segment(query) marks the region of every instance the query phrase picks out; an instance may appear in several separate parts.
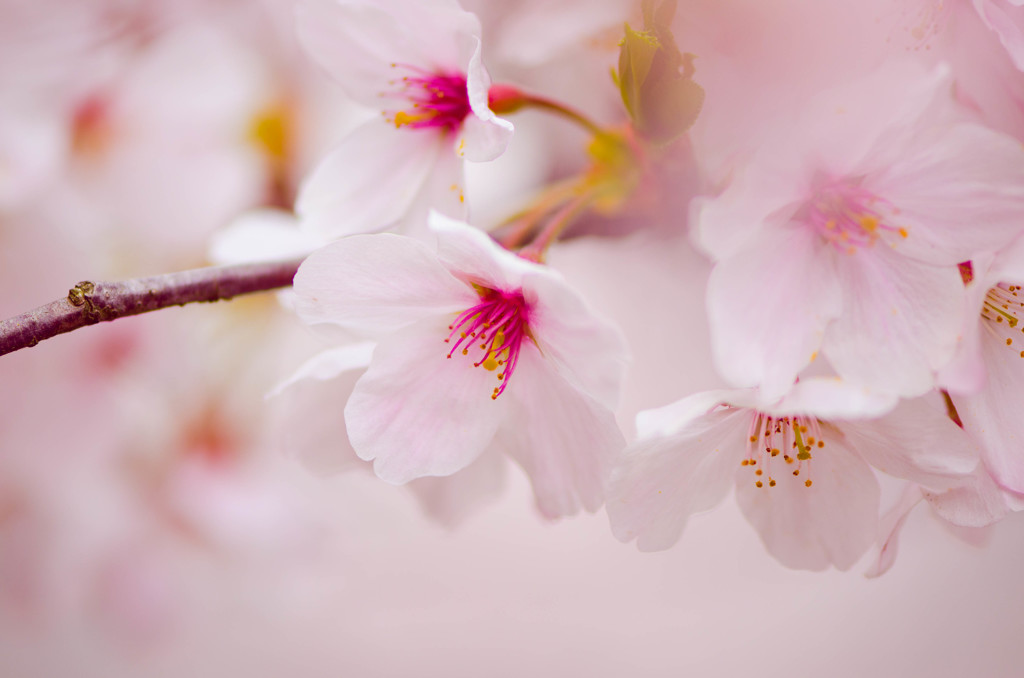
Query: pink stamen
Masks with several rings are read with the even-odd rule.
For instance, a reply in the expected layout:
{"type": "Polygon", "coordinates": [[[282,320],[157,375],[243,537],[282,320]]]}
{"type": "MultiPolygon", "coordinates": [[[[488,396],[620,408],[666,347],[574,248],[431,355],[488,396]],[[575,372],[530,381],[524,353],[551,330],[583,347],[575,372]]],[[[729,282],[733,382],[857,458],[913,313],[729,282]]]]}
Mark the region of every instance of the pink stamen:
{"type": "Polygon", "coordinates": [[[395,68],[402,68],[411,74],[391,81],[396,87],[394,91],[383,93],[384,97],[396,99],[404,103],[403,108],[395,111],[385,110],[386,119],[397,127],[406,127],[412,129],[435,128],[450,131],[458,129],[471,111],[465,75],[460,73],[433,73],[417,67],[404,64],[391,64],[395,68]]]}
{"type": "Polygon", "coordinates": [[[468,356],[471,351],[480,351],[480,358],[473,363],[474,367],[483,367],[491,371],[497,371],[497,379],[502,382],[493,392],[491,398],[495,399],[504,392],[517,365],[523,339],[529,337],[528,320],[528,306],[520,290],[509,292],[479,287],[480,303],[461,313],[449,327],[450,333],[444,342],[451,343],[453,338],[458,336],[448,354],[449,360],[461,347],[461,353],[468,356]]]}

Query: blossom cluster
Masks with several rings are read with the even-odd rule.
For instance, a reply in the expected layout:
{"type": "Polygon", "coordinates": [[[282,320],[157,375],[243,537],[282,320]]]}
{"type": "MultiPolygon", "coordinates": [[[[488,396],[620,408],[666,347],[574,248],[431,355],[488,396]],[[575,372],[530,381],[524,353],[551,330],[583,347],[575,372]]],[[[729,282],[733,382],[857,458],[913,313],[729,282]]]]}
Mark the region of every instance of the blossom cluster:
{"type": "MultiPolygon", "coordinates": [[[[606,504],[614,535],[647,551],[676,543],[690,515],[715,507],[734,484],[741,509],[777,560],[796,569],[850,568],[875,544],[878,574],[891,565],[900,517],[918,501],[898,501],[883,521],[880,475],[904,481],[906,496],[926,499],[940,519],[967,528],[988,526],[1015,508],[1024,489],[1013,383],[1023,354],[1013,342],[1020,314],[1019,238],[1024,231],[1024,149],[1012,93],[1022,80],[1013,56],[1019,37],[1019,17],[993,21],[993,6],[913,6],[853,10],[847,19],[875,17],[857,40],[875,49],[831,47],[833,62],[793,73],[792,82],[757,86],[745,72],[771,56],[787,67],[782,51],[729,40],[727,22],[676,2],[644,2],[626,22],[610,84],[622,95],[617,124],[603,125],[563,103],[490,78],[482,57],[480,20],[454,3],[366,3],[342,0],[300,5],[298,30],[306,49],[351,95],[381,111],[327,156],[299,190],[294,231],[338,240],[311,253],[295,279],[296,311],[305,322],[373,342],[366,364],[356,366],[324,354],[303,370],[319,379],[357,369],[344,409],[348,443],[388,483],[451,475],[505,451],[527,472],[543,515],[557,517],[606,504]],[[706,279],[706,323],[691,317],[688,332],[707,332],[720,389],[675,395],[677,402],[640,412],[629,444],[614,420],[631,359],[625,337],[569,286],[546,256],[583,238],[623,238],[638,230],[653,238],[684,239],[711,264],[706,279]],[[465,163],[489,162],[517,143],[511,120],[532,107],[581,124],[590,139],[580,170],[542,186],[520,211],[486,230],[465,223],[477,200],[464,184],[465,163]],[[1010,91],[982,93],[970,69],[998,65],[1010,91]],[[710,41],[698,34],[709,24],[726,33],[710,41]]],[[[670,290],[652,290],[636,302],[648,309],[641,332],[661,333],[662,318],[677,313],[670,290]]],[[[671,347],[659,360],[678,359],[671,347]]]]}
{"type": "MultiPolygon", "coordinates": [[[[282,449],[318,471],[370,470],[386,483],[407,485],[431,517],[455,523],[497,492],[512,459],[529,480],[538,512],[550,519],[606,509],[612,535],[647,551],[676,545],[690,517],[719,505],[734,487],[735,501],[772,556],[790,568],[884,571],[892,565],[903,520],[918,505],[954,528],[983,529],[1024,506],[1024,420],[1018,415],[1024,343],[1024,7],[997,0],[823,2],[671,1],[302,0],[269,4],[274,15],[254,29],[241,5],[95,0],[64,16],[11,15],[0,49],[18,57],[0,60],[0,229],[7,291],[47,282],[56,270],[128,276],[191,265],[306,257],[289,292],[272,302],[237,302],[216,321],[122,321],[46,367],[11,360],[9,379],[32,385],[4,413],[8,449],[53,449],[42,460],[16,451],[0,457],[0,536],[27,534],[50,513],[51,483],[104,497],[124,522],[96,527],[93,572],[132,568],[131,593],[109,592],[103,576],[89,578],[106,612],[132,628],[144,627],[123,601],[165,596],[144,613],[173,608],[164,561],[138,545],[158,524],[162,549],[240,552],[280,546],[305,554],[329,521],[278,480],[282,449]],[[32,442],[26,413],[57,404],[79,414],[81,429],[32,442]],[[176,405],[149,406],[138,384],[159,381],[176,405]],[[47,253],[54,270],[32,270],[30,249],[47,253]],[[127,414],[111,427],[99,415],[113,404],[127,414]],[[56,462],[80,470],[54,481],[47,468],[56,462]],[[19,31],[26,25],[45,38],[27,49],[19,31]]],[[[48,549],[32,539],[11,577],[37,580],[48,549]]],[[[4,307],[9,315],[44,299],[27,295],[4,307]]]]}

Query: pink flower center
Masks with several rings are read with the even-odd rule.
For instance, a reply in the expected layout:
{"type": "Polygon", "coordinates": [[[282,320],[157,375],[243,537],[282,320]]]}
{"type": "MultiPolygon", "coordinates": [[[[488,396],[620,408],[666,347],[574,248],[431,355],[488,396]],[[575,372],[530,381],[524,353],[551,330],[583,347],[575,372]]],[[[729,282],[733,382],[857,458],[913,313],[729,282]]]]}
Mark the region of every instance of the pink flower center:
{"type": "MultiPolygon", "coordinates": [[[[781,455],[786,467],[792,468],[790,476],[799,477],[805,465],[809,468],[812,457],[812,450],[824,448],[826,444],[817,418],[798,415],[789,417],[776,417],[755,411],[748,434],[747,455],[741,462],[742,466],[753,467],[756,478],[755,485],[759,488],[764,487],[766,477],[768,487],[774,487],[778,484],[772,473],[772,462],[781,455]]],[[[805,487],[812,487],[812,481],[808,477],[803,483],[805,487]]]]}
{"type": "Polygon", "coordinates": [[[490,371],[497,371],[496,377],[502,383],[493,390],[491,398],[495,399],[504,392],[515,369],[523,339],[530,336],[528,324],[528,306],[520,290],[509,292],[476,286],[481,302],[461,313],[449,327],[450,333],[444,342],[453,344],[448,354],[449,360],[459,350],[464,357],[472,354],[479,359],[472,364],[490,371]]]}
{"type": "Polygon", "coordinates": [[[806,221],[827,241],[838,250],[852,255],[861,248],[873,246],[880,238],[893,237],[908,238],[907,228],[892,225],[889,221],[899,212],[887,202],[858,185],[845,181],[831,181],[818,188],[806,209],[806,221]]]}
{"type": "Polygon", "coordinates": [[[387,121],[394,124],[396,128],[405,127],[412,129],[433,128],[451,132],[458,129],[471,111],[465,75],[460,73],[433,73],[411,66],[393,63],[392,68],[404,68],[409,74],[389,82],[396,89],[383,95],[400,100],[402,104],[400,110],[384,112],[387,121]]]}
{"type": "MultiPolygon", "coordinates": [[[[1014,345],[1014,337],[1018,337],[1018,331],[1024,332],[1024,327],[1018,328],[1019,321],[1024,312],[1024,302],[1018,297],[1023,287],[1000,283],[990,289],[986,294],[981,313],[982,317],[990,322],[985,323],[986,330],[1015,351],[1023,347],[1019,344],[1014,345]]],[[[1024,359],[1024,350],[1020,350],[1019,356],[1024,359]]]]}

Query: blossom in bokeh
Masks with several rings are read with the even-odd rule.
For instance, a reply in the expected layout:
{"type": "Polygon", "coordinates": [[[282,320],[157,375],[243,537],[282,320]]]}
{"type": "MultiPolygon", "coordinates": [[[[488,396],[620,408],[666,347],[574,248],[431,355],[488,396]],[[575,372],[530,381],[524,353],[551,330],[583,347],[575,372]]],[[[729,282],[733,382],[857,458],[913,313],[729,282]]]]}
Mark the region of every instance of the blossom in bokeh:
{"type": "Polygon", "coordinates": [[[994,257],[975,259],[970,267],[971,277],[968,287],[970,313],[962,333],[962,339],[956,358],[940,375],[941,382],[950,392],[964,427],[982,443],[986,463],[999,484],[1013,492],[1024,493],[1024,422],[1019,415],[1020,405],[1019,387],[1024,376],[1024,272],[1024,240],[1019,239],[994,257]]]}
{"type": "Polygon", "coordinates": [[[769,398],[781,396],[820,350],[846,381],[903,396],[921,395],[934,386],[934,373],[952,358],[966,305],[957,264],[979,253],[996,251],[1024,228],[1024,150],[1016,140],[956,116],[947,69],[939,67],[930,73],[908,63],[894,63],[863,81],[819,95],[792,129],[771,139],[721,195],[697,207],[699,240],[718,261],[709,281],[708,306],[717,364],[722,374],[737,386],[760,386],[769,398]]]}

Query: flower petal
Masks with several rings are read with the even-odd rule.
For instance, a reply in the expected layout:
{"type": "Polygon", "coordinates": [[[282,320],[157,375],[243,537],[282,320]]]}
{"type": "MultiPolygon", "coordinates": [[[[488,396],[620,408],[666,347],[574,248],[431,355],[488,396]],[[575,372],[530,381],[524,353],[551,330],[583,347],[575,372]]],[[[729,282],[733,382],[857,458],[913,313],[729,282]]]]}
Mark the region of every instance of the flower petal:
{"type": "Polygon", "coordinates": [[[473,366],[472,360],[459,355],[448,359],[448,317],[432,317],[397,331],[378,345],[369,368],[357,383],[345,409],[345,418],[352,444],[360,458],[374,461],[374,471],[386,482],[400,484],[419,477],[449,475],[467,466],[485,450],[505,416],[507,406],[505,398],[491,399],[496,380],[493,372],[473,366]]]}
{"type": "Polygon", "coordinates": [[[973,123],[961,123],[938,131],[917,142],[916,146],[883,170],[865,179],[864,188],[886,199],[899,212],[893,217],[908,235],[897,244],[897,252],[934,265],[952,265],[970,259],[980,252],[994,252],[1024,231],[1024,150],[1018,140],[973,123]],[[965,224],[984,224],[984,227],[965,228],[965,224]]]}
{"type": "Polygon", "coordinates": [[[604,485],[610,460],[626,446],[612,411],[561,377],[534,346],[526,343],[521,351],[518,365],[509,388],[499,399],[510,396],[509,416],[500,433],[501,446],[520,464],[531,480],[538,508],[545,517],[554,518],[575,514],[581,507],[590,512],[596,511],[604,501],[604,485]]]}
{"type": "Polygon", "coordinates": [[[363,343],[326,351],[315,356],[300,367],[293,376],[273,390],[267,397],[279,397],[284,402],[279,406],[288,425],[283,428],[283,447],[288,454],[298,459],[310,470],[320,475],[329,475],[365,466],[364,462],[358,458],[349,441],[342,413],[344,404],[369,363],[373,347],[372,343],[363,343]]]}
{"type": "Polygon", "coordinates": [[[369,335],[386,333],[428,317],[435,317],[464,310],[477,303],[478,297],[472,289],[452,276],[427,246],[410,238],[388,234],[351,236],[314,252],[300,267],[294,279],[294,288],[297,296],[296,309],[301,318],[311,324],[333,324],[369,335]]]}
{"type": "Polygon", "coordinates": [[[922,398],[902,402],[889,414],[878,419],[838,423],[850,444],[875,468],[887,474],[906,479],[933,490],[945,490],[965,483],[977,467],[980,460],[978,444],[942,412],[922,398]]]}
{"type": "Polygon", "coordinates": [[[493,160],[503,154],[511,140],[514,129],[512,123],[497,116],[488,108],[488,96],[491,80],[482,63],[480,39],[476,38],[475,48],[469,63],[467,73],[467,91],[472,113],[466,117],[462,127],[460,138],[456,145],[457,151],[471,162],[484,162],[493,160]]]}
{"type": "Polygon", "coordinates": [[[524,259],[505,249],[484,232],[464,222],[450,218],[433,210],[428,217],[429,227],[437,236],[438,257],[453,274],[463,280],[481,284],[491,288],[509,291],[521,288],[523,276],[529,272],[547,271],[546,267],[524,259]]]}
{"type": "Polygon", "coordinates": [[[906,397],[921,395],[934,387],[935,372],[952,358],[964,318],[966,295],[957,266],[939,267],[925,265],[899,255],[888,247],[877,246],[851,255],[837,254],[837,268],[844,294],[842,315],[827,329],[823,350],[836,370],[844,379],[876,391],[892,393],[906,397]]]}
{"type": "Polygon", "coordinates": [[[986,465],[998,483],[1007,489],[1020,493],[1024,491],[1024,454],[1021,449],[1024,442],[1024,419],[1021,415],[1022,407],[1021,385],[1024,381],[1024,362],[1016,347],[1008,347],[1000,337],[983,330],[980,334],[980,354],[988,376],[986,387],[977,393],[955,396],[954,401],[966,430],[981,442],[986,465]]]}
{"type": "Polygon", "coordinates": [[[811,468],[797,478],[784,471],[775,487],[756,487],[751,473],[745,468],[738,473],[737,501],[744,515],[759,533],[768,551],[786,567],[819,571],[832,565],[841,570],[849,569],[875,540],[877,532],[880,491],[877,481],[867,464],[838,436],[829,436],[827,449],[815,453],[811,468]],[[805,487],[805,479],[812,479],[812,487],[805,487]]]}
{"type": "Polygon", "coordinates": [[[876,578],[886,573],[894,564],[898,552],[899,540],[903,527],[913,508],[917,506],[924,497],[919,487],[911,483],[907,483],[896,505],[887,511],[880,521],[879,529],[878,554],[877,560],[864,572],[865,577],[876,578]]]}
{"type": "Polygon", "coordinates": [[[778,398],[791,388],[798,374],[813,358],[822,340],[827,324],[840,312],[840,295],[831,266],[831,253],[827,245],[800,228],[786,228],[756,237],[735,255],[719,262],[711,273],[707,294],[710,325],[716,366],[724,377],[738,387],[760,387],[767,401],[778,398]]]}
{"type": "Polygon", "coordinates": [[[274,261],[307,255],[325,244],[323,240],[299,229],[296,219],[291,213],[282,210],[266,208],[247,212],[213,235],[210,242],[209,257],[212,262],[219,264],[249,263],[263,261],[274,261]]]}
{"type": "Polygon", "coordinates": [[[506,462],[496,450],[489,449],[458,473],[450,476],[417,478],[406,485],[414,495],[425,514],[436,522],[449,527],[456,527],[479,507],[496,500],[505,484],[506,472],[506,462]]]}
{"type": "Polygon", "coordinates": [[[722,409],[695,417],[686,427],[671,435],[652,437],[630,445],[613,466],[608,492],[607,509],[613,534],[621,541],[626,542],[636,538],[638,548],[644,552],[668,549],[679,539],[690,515],[713,508],[727,494],[745,447],[745,438],[753,413],[748,410],[722,409]]]}
{"type": "Polygon", "coordinates": [[[1002,491],[982,466],[970,478],[968,483],[939,494],[927,492],[923,494],[935,512],[942,518],[956,526],[974,528],[986,527],[1004,518],[1010,511],[1002,491]]]}
{"type": "Polygon", "coordinates": [[[308,53],[345,88],[349,95],[364,104],[375,107],[379,105],[381,92],[387,89],[389,80],[394,76],[394,64],[441,71],[461,71],[465,68],[459,43],[468,36],[477,36],[480,32],[479,21],[473,14],[462,9],[455,0],[398,0],[384,4],[371,0],[305,0],[296,7],[298,35],[308,53]]]}
{"type": "Polygon", "coordinates": [[[355,129],[316,167],[301,187],[296,202],[296,210],[303,230],[324,240],[332,240],[347,235],[380,231],[399,220],[419,193],[445,147],[444,136],[430,131],[396,129],[382,120],[372,120],[355,129]]]}
{"type": "Polygon", "coordinates": [[[530,306],[529,326],[545,358],[551,362],[565,378],[607,407],[614,409],[618,406],[628,359],[626,340],[619,329],[596,315],[558,273],[552,270],[537,270],[529,273],[523,278],[523,293],[530,306]]]}

